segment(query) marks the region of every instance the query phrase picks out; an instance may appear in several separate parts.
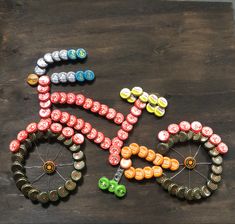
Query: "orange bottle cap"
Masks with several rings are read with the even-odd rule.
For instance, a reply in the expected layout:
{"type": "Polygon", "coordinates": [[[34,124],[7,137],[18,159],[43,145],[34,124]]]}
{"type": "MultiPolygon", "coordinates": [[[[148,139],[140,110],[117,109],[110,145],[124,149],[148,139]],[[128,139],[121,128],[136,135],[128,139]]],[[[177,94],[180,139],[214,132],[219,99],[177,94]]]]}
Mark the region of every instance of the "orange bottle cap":
{"type": "Polygon", "coordinates": [[[131,149],[128,147],[126,146],[121,149],[121,154],[123,158],[128,159],[131,157],[132,153],[131,149]]]}
{"type": "Polygon", "coordinates": [[[135,171],[135,179],[138,180],[143,180],[145,176],[145,174],[142,168],[136,168],[135,171]]]}
{"type": "Polygon", "coordinates": [[[130,168],[124,171],[124,174],[127,179],[131,179],[135,177],[136,172],[134,167],[130,167],[130,168]]]}
{"type": "Polygon", "coordinates": [[[161,168],[168,169],[171,167],[171,159],[168,157],[163,157],[163,162],[161,166],[163,167],[161,168]]]}
{"type": "Polygon", "coordinates": [[[163,172],[162,168],[159,166],[154,166],[152,167],[153,171],[154,177],[158,177],[162,176],[163,172]]]}
{"type": "Polygon", "coordinates": [[[153,177],[154,173],[152,168],[148,166],[144,167],[143,171],[144,169],[144,175],[146,179],[149,179],[153,177]]]}
{"type": "Polygon", "coordinates": [[[174,171],[178,170],[179,166],[179,161],[175,159],[171,159],[171,165],[170,170],[174,171]]]}
{"type": "Polygon", "coordinates": [[[139,145],[136,143],[131,143],[129,146],[129,147],[132,151],[133,156],[134,155],[138,154],[140,149],[139,150],[139,145]]]}
{"type": "Polygon", "coordinates": [[[138,154],[139,157],[142,158],[146,158],[148,154],[148,148],[144,146],[140,146],[140,150],[138,154]]]}
{"type": "Polygon", "coordinates": [[[156,157],[156,153],[151,149],[148,150],[148,156],[147,154],[146,160],[150,162],[154,161],[156,157]]]}
{"type": "Polygon", "coordinates": [[[156,157],[153,162],[153,164],[158,166],[161,165],[162,165],[163,161],[163,156],[161,154],[157,153],[156,152],[156,157]]]}

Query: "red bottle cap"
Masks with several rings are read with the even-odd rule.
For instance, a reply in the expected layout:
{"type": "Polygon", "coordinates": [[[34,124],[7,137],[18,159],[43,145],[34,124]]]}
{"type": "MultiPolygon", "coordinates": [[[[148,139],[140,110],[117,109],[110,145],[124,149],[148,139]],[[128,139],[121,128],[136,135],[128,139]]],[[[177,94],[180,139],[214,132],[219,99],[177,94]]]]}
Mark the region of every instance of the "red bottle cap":
{"type": "Polygon", "coordinates": [[[76,116],[72,115],[71,114],[68,122],[67,121],[67,126],[72,127],[74,127],[76,125],[77,121],[77,120],[76,116]]]}
{"type": "Polygon", "coordinates": [[[70,118],[70,114],[66,112],[62,112],[61,114],[60,123],[64,124],[68,122],[70,118]]]}
{"type": "Polygon", "coordinates": [[[188,132],[191,128],[191,127],[190,123],[186,121],[181,121],[183,122],[180,122],[179,126],[180,130],[185,131],[183,132],[188,132]]]}
{"type": "Polygon", "coordinates": [[[228,146],[224,143],[223,142],[219,143],[220,144],[216,147],[217,151],[221,154],[224,154],[228,152],[228,146]]]}
{"type": "Polygon", "coordinates": [[[137,108],[138,107],[134,106],[131,108],[131,114],[132,114],[137,117],[141,115],[142,114],[142,110],[137,108]]]}
{"type": "Polygon", "coordinates": [[[128,133],[125,131],[121,129],[117,132],[117,135],[119,139],[124,141],[125,140],[128,138],[128,133]]]}
{"type": "Polygon", "coordinates": [[[122,148],[121,147],[123,146],[123,141],[118,138],[119,137],[114,137],[112,140],[112,145],[118,147],[122,148]]]}
{"type": "Polygon", "coordinates": [[[60,110],[56,109],[57,110],[53,110],[51,114],[51,117],[53,121],[59,121],[61,119],[62,113],[60,110]]]}
{"type": "Polygon", "coordinates": [[[31,123],[26,127],[26,131],[29,133],[35,133],[37,130],[37,123],[33,122],[34,123],[31,123]]]}
{"type": "Polygon", "coordinates": [[[17,135],[17,140],[21,142],[25,140],[25,138],[26,140],[28,136],[28,132],[24,130],[20,131],[17,135]]]}
{"type": "Polygon", "coordinates": [[[51,87],[47,86],[38,85],[37,88],[38,93],[42,93],[43,94],[49,92],[50,88],[51,87]]]}
{"type": "Polygon", "coordinates": [[[68,93],[67,96],[67,101],[66,99],[67,104],[71,105],[74,104],[75,104],[76,99],[76,95],[73,93],[68,93]]]}
{"type": "Polygon", "coordinates": [[[81,131],[83,134],[87,134],[91,131],[92,127],[90,123],[86,122],[85,122],[84,126],[81,130],[81,131]]]}
{"type": "Polygon", "coordinates": [[[100,110],[101,106],[101,105],[98,101],[94,101],[93,104],[93,105],[90,110],[94,113],[96,113],[100,110]]]}
{"type": "Polygon", "coordinates": [[[74,130],[72,128],[68,127],[64,127],[62,130],[62,134],[67,138],[69,138],[73,136],[74,134],[74,130]]]}
{"type": "Polygon", "coordinates": [[[65,92],[61,92],[59,93],[60,95],[60,99],[59,103],[61,104],[65,104],[67,100],[67,94],[65,92]]]}
{"type": "Polygon", "coordinates": [[[50,80],[49,76],[45,75],[44,75],[40,77],[39,80],[39,84],[42,86],[48,86],[50,84],[50,80]]]}
{"type": "Polygon", "coordinates": [[[142,110],[143,109],[146,107],[146,103],[143,102],[139,99],[137,99],[134,104],[137,108],[142,110]]]}
{"type": "Polygon", "coordinates": [[[98,133],[98,131],[94,128],[92,128],[90,132],[90,133],[87,134],[87,138],[91,140],[95,139],[97,137],[98,133]]]}
{"type": "Polygon", "coordinates": [[[40,107],[44,109],[47,109],[51,107],[51,101],[50,100],[43,102],[42,100],[40,103],[40,107]]]}
{"type": "Polygon", "coordinates": [[[61,97],[60,93],[56,92],[55,92],[53,93],[52,93],[50,98],[51,102],[55,104],[60,103],[61,97]]]}
{"type": "Polygon", "coordinates": [[[99,111],[98,114],[102,116],[104,116],[108,113],[108,109],[109,109],[107,105],[103,104],[102,103],[99,111]]]}
{"type": "Polygon", "coordinates": [[[115,117],[117,113],[115,109],[111,108],[110,109],[109,107],[108,112],[106,116],[107,119],[109,120],[113,120],[115,117]]]}
{"type": "Polygon", "coordinates": [[[14,153],[19,151],[20,145],[20,141],[16,140],[12,140],[14,141],[11,141],[9,146],[9,150],[14,153]]]}
{"type": "Polygon", "coordinates": [[[110,138],[106,137],[105,137],[101,144],[100,143],[101,148],[106,150],[107,148],[108,150],[111,145],[111,143],[112,143],[110,138]]]}
{"type": "Polygon", "coordinates": [[[110,154],[120,154],[121,150],[121,147],[116,146],[112,145],[111,145],[109,149],[110,154]]]}
{"type": "Polygon", "coordinates": [[[124,131],[129,132],[133,129],[133,125],[129,123],[126,121],[124,121],[121,126],[124,131]]]}
{"type": "Polygon", "coordinates": [[[98,132],[97,136],[94,140],[94,141],[96,144],[100,144],[102,141],[103,143],[103,141],[105,137],[103,133],[102,132],[98,132]]]}
{"type": "Polygon", "coordinates": [[[206,137],[211,137],[213,133],[213,132],[212,128],[205,126],[202,128],[202,135],[206,137]]]}
{"type": "Polygon", "coordinates": [[[202,128],[202,124],[200,122],[196,121],[195,121],[191,123],[191,130],[195,133],[197,133],[201,132],[202,128]]]}
{"type": "Polygon", "coordinates": [[[78,133],[76,133],[72,138],[72,139],[74,143],[79,145],[83,143],[84,141],[84,136],[82,134],[78,133]]]}
{"type": "Polygon", "coordinates": [[[75,101],[76,105],[81,106],[84,104],[85,100],[85,96],[81,94],[77,94],[76,97],[76,103],[75,101]]]}
{"type": "Polygon", "coordinates": [[[221,141],[221,137],[220,136],[216,134],[212,134],[212,135],[209,139],[210,142],[214,145],[218,145],[221,141]]]}
{"type": "Polygon", "coordinates": [[[62,129],[62,125],[59,123],[52,123],[50,127],[51,131],[54,133],[61,133],[62,129]]]}
{"type": "Polygon", "coordinates": [[[40,109],[39,112],[39,116],[42,118],[49,118],[51,114],[51,110],[49,108],[47,109],[40,109]]]}
{"type": "Polygon", "coordinates": [[[163,130],[159,132],[158,135],[158,139],[163,142],[167,142],[169,139],[170,135],[168,131],[164,130],[163,130]]]}
{"type": "Polygon", "coordinates": [[[76,126],[75,124],[74,129],[79,130],[81,130],[84,126],[85,123],[83,119],[78,118],[77,121],[76,126]]]}
{"type": "Polygon", "coordinates": [[[110,164],[113,166],[115,166],[119,164],[120,162],[120,156],[117,154],[111,154],[109,155],[109,159],[108,159],[110,164]]]}
{"type": "Polygon", "coordinates": [[[38,130],[41,131],[45,131],[49,129],[49,123],[48,122],[44,120],[40,120],[38,123],[38,130]]]}
{"type": "Polygon", "coordinates": [[[38,94],[38,99],[41,101],[46,101],[50,99],[50,93],[48,92],[43,94],[41,93],[38,94]]]}
{"type": "Polygon", "coordinates": [[[133,125],[133,124],[137,123],[138,119],[138,117],[137,117],[130,113],[130,114],[127,115],[126,119],[129,123],[133,125]]]}
{"type": "Polygon", "coordinates": [[[118,112],[115,117],[114,120],[115,123],[117,124],[121,124],[124,120],[124,115],[123,114],[118,112]]]}

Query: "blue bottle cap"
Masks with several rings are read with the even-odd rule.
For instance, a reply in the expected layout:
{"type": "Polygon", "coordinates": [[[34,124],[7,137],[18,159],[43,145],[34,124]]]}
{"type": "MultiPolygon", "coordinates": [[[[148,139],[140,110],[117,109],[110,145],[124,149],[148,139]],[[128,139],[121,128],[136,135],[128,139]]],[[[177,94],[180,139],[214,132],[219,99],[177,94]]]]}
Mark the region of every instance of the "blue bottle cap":
{"type": "Polygon", "coordinates": [[[74,60],[78,59],[77,58],[76,50],[72,49],[71,49],[69,50],[68,50],[67,54],[69,59],[74,60]]]}
{"type": "Polygon", "coordinates": [[[76,80],[79,82],[84,82],[85,80],[84,76],[84,72],[82,71],[77,71],[75,74],[76,80]]]}
{"type": "Polygon", "coordinates": [[[89,70],[86,70],[84,73],[84,78],[88,81],[93,81],[95,79],[95,75],[93,71],[89,70]]]}
{"type": "Polygon", "coordinates": [[[87,57],[87,53],[85,49],[81,48],[79,48],[79,50],[78,48],[76,52],[78,59],[83,60],[87,57]]]}

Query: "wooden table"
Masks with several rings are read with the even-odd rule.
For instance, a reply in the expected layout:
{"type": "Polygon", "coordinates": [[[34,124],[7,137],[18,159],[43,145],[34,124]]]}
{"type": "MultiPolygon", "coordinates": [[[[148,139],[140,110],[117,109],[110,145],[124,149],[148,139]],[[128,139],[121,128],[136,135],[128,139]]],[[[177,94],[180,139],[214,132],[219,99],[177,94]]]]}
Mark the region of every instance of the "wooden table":
{"type": "MultiPolygon", "coordinates": [[[[48,1],[44,0],[32,1],[0,1],[0,116],[1,127],[0,136],[2,145],[0,153],[0,223],[171,223],[235,223],[235,189],[234,169],[235,165],[235,124],[234,120],[235,108],[235,54],[234,27],[231,4],[227,3],[158,2],[153,0],[122,1],[112,0],[65,1],[61,0],[48,1]],[[141,86],[148,91],[158,92],[167,97],[170,104],[165,117],[159,120],[145,112],[127,143],[136,142],[154,149],[157,143],[156,134],[172,122],[200,120],[204,124],[211,125],[229,146],[230,152],[225,156],[223,180],[218,191],[210,199],[197,203],[188,203],[169,196],[155,181],[148,181],[140,184],[135,182],[122,181],[128,189],[128,196],[123,200],[118,200],[111,194],[104,194],[97,189],[97,181],[103,174],[111,179],[116,169],[109,166],[107,162],[107,152],[102,151],[95,145],[87,141],[85,150],[87,167],[83,183],[76,194],[70,196],[69,200],[43,208],[39,203],[35,205],[23,197],[15,186],[10,169],[11,164],[8,146],[11,139],[30,122],[39,119],[37,114],[39,109],[36,90],[28,86],[25,81],[27,74],[32,72],[37,59],[45,53],[60,49],[83,47],[89,52],[89,59],[86,64],[72,64],[56,67],[50,70],[49,74],[55,71],[65,71],[90,68],[95,71],[97,79],[93,85],[75,86],[62,88],[67,91],[82,92],[113,107],[126,114],[131,107],[119,98],[119,89],[126,87],[141,86]]],[[[115,134],[118,128],[107,121],[73,108],[64,108],[86,119],[110,136],[115,134]]],[[[31,156],[31,161],[36,164],[36,157],[31,156]]],[[[62,89],[53,86],[53,90],[62,89]]]]}

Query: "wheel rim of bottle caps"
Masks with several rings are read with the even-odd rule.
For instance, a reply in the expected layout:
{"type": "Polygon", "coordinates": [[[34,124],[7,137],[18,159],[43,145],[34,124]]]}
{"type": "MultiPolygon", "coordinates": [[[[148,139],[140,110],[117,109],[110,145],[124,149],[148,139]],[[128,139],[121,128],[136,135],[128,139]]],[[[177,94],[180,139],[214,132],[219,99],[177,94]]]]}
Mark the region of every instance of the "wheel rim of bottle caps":
{"type": "MultiPolygon", "coordinates": [[[[157,182],[171,195],[175,196],[180,199],[190,200],[198,200],[207,198],[212,195],[214,191],[218,189],[222,176],[223,166],[222,164],[223,160],[222,155],[228,152],[228,146],[222,142],[220,135],[214,134],[212,128],[207,126],[203,126],[200,122],[196,121],[191,122],[183,121],[178,124],[170,124],[166,130],[160,131],[158,135],[158,139],[160,142],[157,147],[157,151],[161,154],[163,153],[165,157],[165,154],[176,144],[184,143],[190,141],[201,145],[200,150],[206,150],[208,153],[211,160],[210,167],[206,183],[200,186],[191,187],[179,184],[169,177],[167,177],[165,171],[162,176],[156,178],[157,182]]],[[[195,158],[191,156],[187,156],[183,162],[183,166],[187,169],[193,169],[197,166],[197,162],[195,158]]]]}
{"type": "MultiPolygon", "coordinates": [[[[73,191],[77,188],[78,183],[82,177],[82,171],[85,167],[84,155],[80,147],[84,140],[81,136],[81,134],[73,134],[71,138],[71,132],[70,128],[66,130],[65,128],[63,129],[61,123],[49,123],[49,121],[41,121],[38,123],[31,123],[27,126],[25,130],[20,131],[17,136],[17,139],[12,141],[9,146],[12,153],[12,163],[11,168],[16,185],[18,189],[22,192],[24,196],[30,199],[35,202],[38,202],[43,204],[48,203],[52,203],[58,201],[67,196],[73,191]],[[67,177],[64,184],[55,189],[51,189],[47,191],[41,190],[39,188],[35,187],[33,183],[31,183],[26,175],[26,171],[25,164],[27,157],[36,143],[47,141],[49,139],[56,142],[62,143],[67,149],[71,151],[74,164],[74,168],[69,177],[67,177]],[[65,134],[66,138],[61,137],[65,134]]],[[[41,166],[44,173],[49,175],[56,172],[57,165],[54,161],[46,160],[41,166]]]]}

